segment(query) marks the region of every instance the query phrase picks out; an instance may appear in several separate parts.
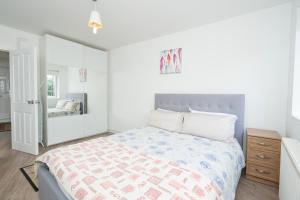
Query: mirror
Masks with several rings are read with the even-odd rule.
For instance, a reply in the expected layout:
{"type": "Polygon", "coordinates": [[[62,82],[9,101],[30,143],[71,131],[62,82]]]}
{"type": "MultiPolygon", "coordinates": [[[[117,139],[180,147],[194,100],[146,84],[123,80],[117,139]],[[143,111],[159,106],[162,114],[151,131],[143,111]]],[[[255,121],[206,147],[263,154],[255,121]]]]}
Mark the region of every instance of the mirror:
{"type": "Polygon", "coordinates": [[[65,66],[49,65],[47,71],[47,86],[48,118],[61,117],[87,114],[87,94],[83,92],[83,88],[81,83],[83,79],[82,78],[82,69],[74,67],[65,66]]]}

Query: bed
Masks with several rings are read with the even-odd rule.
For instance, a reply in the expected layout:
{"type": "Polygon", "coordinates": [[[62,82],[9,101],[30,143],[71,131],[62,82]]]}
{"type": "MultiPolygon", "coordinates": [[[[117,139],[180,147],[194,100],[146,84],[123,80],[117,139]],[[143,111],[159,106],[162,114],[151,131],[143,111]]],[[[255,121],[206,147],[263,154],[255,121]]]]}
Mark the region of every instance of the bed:
{"type": "MultiPolygon", "coordinates": [[[[242,150],[244,129],[244,95],[238,95],[232,94],[228,95],[196,94],[155,94],[155,108],[165,109],[183,112],[187,112],[189,107],[198,110],[213,112],[220,112],[234,114],[238,117],[235,127],[235,142],[229,143],[225,143],[189,135],[175,133],[152,127],[146,127],[127,131],[109,136],[110,145],[121,144],[144,154],[160,158],[162,163],[166,160],[171,160],[181,167],[191,166],[198,171],[201,171],[201,175],[208,178],[221,199],[234,199],[236,189],[244,163],[244,159],[242,150]]],[[[71,199],[69,193],[56,179],[45,164],[41,164],[38,170],[39,188],[39,195],[41,200],[55,199],[62,200],[71,199]]],[[[72,148],[82,147],[86,148],[90,145],[91,152],[95,149],[97,141],[91,141],[91,143],[83,143],[78,146],[73,146],[72,148]]],[[[198,194],[202,193],[197,190],[198,194]]],[[[92,182],[90,178],[88,182],[92,182]]]]}
{"type": "Polygon", "coordinates": [[[68,110],[61,108],[48,108],[48,118],[58,117],[74,115],[86,114],[87,112],[87,94],[85,93],[67,93],[64,99],[68,101],[75,101],[80,102],[80,106],[79,110],[73,111],[68,110]]]}
{"type": "Polygon", "coordinates": [[[48,118],[58,117],[67,116],[73,115],[77,115],[81,114],[80,110],[78,111],[70,111],[65,109],[53,108],[48,108],[48,118]]]}

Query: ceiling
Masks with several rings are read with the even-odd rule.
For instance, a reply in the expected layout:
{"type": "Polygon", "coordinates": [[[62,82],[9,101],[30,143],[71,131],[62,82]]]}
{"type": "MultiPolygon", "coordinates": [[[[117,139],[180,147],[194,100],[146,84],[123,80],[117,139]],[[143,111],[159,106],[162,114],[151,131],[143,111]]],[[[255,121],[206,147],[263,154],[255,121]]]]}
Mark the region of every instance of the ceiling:
{"type": "Polygon", "coordinates": [[[291,0],[98,0],[98,9],[102,16],[104,27],[97,35],[92,34],[92,30],[86,26],[93,4],[91,0],[0,0],[0,24],[33,33],[41,35],[48,33],[67,38],[102,49],[110,49],[172,33],[188,29],[231,17],[289,2],[291,0]]]}

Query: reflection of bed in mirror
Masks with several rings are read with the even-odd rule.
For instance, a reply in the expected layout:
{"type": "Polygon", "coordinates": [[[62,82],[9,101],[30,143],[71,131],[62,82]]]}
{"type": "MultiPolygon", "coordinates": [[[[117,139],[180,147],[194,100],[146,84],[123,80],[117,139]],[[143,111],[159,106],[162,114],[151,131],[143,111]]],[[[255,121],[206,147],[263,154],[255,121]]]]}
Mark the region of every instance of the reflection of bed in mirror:
{"type": "Polygon", "coordinates": [[[58,100],[56,104],[56,107],[52,108],[48,108],[48,118],[59,117],[63,117],[73,115],[79,115],[86,114],[87,112],[87,94],[85,93],[67,93],[64,98],[58,100]]]}
{"type": "Polygon", "coordinates": [[[87,108],[87,93],[67,93],[64,98],[57,101],[55,108],[48,108],[48,116],[47,139],[47,144],[50,145],[57,144],[63,142],[72,140],[83,137],[85,136],[84,127],[84,123],[87,113],[88,115],[87,108]],[[78,104],[74,110],[72,110],[72,103],[78,104]],[[63,103],[61,102],[66,101],[63,103]]]}

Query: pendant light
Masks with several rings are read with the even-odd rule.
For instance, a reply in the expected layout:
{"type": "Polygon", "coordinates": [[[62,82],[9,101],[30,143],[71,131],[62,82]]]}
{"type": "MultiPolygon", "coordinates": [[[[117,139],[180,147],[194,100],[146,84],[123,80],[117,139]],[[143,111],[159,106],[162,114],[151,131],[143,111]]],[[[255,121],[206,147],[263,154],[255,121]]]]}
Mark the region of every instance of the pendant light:
{"type": "Polygon", "coordinates": [[[94,10],[91,12],[90,17],[88,24],[89,27],[93,29],[93,33],[96,34],[99,29],[103,28],[103,24],[102,24],[99,12],[98,12],[96,7],[97,1],[98,0],[92,0],[94,3],[94,10]]]}

